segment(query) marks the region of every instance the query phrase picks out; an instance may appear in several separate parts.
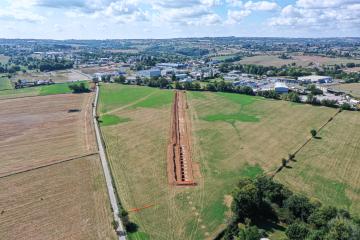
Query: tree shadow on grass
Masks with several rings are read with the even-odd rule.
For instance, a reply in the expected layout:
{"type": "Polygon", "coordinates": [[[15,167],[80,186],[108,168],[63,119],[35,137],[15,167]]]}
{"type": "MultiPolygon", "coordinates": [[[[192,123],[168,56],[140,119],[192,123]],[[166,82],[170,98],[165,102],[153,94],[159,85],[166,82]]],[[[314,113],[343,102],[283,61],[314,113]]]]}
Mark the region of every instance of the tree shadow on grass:
{"type": "Polygon", "coordinates": [[[322,138],[323,137],[315,136],[314,139],[321,140],[322,138]]]}

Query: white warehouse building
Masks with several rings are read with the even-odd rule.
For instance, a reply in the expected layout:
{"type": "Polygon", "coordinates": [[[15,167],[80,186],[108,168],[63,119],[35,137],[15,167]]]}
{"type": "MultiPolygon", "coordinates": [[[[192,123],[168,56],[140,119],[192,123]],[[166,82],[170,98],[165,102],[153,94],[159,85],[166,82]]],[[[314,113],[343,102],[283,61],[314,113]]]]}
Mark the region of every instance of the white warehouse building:
{"type": "Polygon", "coordinates": [[[332,77],[326,76],[311,75],[309,76],[299,77],[298,80],[303,83],[309,83],[318,84],[329,83],[333,82],[333,81],[332,77]]]}
{"type": "Polygon", "coordinates": [[[281,82],[276,82],[274,86],[274,88],[275,92],[280,94],[284,93],[288,93],[289,92],[289,88],[288,87],[285,83],[281,82]]]}

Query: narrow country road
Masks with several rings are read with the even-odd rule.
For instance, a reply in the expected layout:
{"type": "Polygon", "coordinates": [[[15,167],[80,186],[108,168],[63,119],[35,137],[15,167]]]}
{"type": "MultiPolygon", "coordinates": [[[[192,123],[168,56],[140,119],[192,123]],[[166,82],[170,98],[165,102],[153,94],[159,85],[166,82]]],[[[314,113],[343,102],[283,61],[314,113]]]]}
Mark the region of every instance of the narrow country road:
{"type": "Polygon", "coordinates": [[[115,230],[118,234],[118,239],[121,240],[126,240],[126,234],[121,220],[119,217],[119,213],[118,200],[115,194],[115,192],[111,175],[107,158],[104,149],[101,137],[99,126],[96,117],[96,111],[98,102],[99,92],[99,87],[97,84],[96,89],[96,95],[95,100],[93,106],[93,119],[95,128],[96,136],[99,152],[99,154],[101,161],[105,177],[110,200],[113,211],[114,216],[114,220],[118,223],[118,229],[115,230]]]}

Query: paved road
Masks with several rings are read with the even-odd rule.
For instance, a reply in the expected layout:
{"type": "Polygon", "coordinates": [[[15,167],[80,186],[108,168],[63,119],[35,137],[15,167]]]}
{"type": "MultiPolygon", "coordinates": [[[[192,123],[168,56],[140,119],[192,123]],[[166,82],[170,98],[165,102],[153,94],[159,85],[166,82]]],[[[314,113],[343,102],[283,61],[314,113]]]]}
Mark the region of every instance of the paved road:
{"type": "Polygon", "coordinates": [[[106,156],[101,138],[99,127],[98,123],[95,117],[96,117],[96,111],[98,100],[99,91],[99,87],[97,85],[96,90],[96,95],[94,104],[93,109],[93,119],[95,128],[97,143],[98,143],[99,153],[104,173],[107,187],[111,204],[113,211],[114,216],[114,220],[118,223],[118,229],[116,230],[119,236],[118,240],[126,240],[125,231],[122,223],[121,220],[118,215],[119,211],[118,204],[118,200],[116,197],[115,193],[112,179],[108,163],[106,156]]]}

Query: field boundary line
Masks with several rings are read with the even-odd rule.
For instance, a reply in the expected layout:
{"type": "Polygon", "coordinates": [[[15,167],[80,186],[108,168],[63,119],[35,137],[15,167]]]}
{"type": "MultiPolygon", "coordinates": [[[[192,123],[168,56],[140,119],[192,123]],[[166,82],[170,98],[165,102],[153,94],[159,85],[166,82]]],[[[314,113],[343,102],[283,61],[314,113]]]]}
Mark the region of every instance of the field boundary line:
{"type": "MultiPolygon", "coordinates": [[[[18,99],[27,98],[42,97],[57,95],[65,95],[74,94],[72,93],[62,93],[58,94],[54,94],[40,95],[41,94],[36,95],[22,96],[17,97],[3,98],[0,97],[0,101],[11,100],[18,99]]],[[[84,94],[83,92],[82,94],[84,94]]]]}
{"type": "MultiPolygon", "coordinates": [[[[274,178],[278,173],[282,171],[283,168],[287,166],[296,156],[300,151],[314,139],[314,137],[310,137],[294,152],[291,154],[289,154],[293,156],[291,158],[289,155],[289,158],[285,159],[285,165],[286,166],[282,165],[276,169],[274,173],[271,174],[271,178],[274,178]]],[[[335,117],[339,115],[342,111],[342,109],[339,109],[336,113],[329,118],[325,123],[318,128],[317,133],[321,132],[321,130],[325,128],[329,123],[333,121],[335,117]]]]}
{"type": "Polygon", "coordinates": [[[0,179],[8,177],[15,175],[36,170],[43,168],[49,167],[55,165],[56,165],[67,162],[76,160],[87,157],[97,155],[99,154],[96,152],[94,153],[87,154],[85,155],[77,156],[66,159],[61,160],[54,162],[46,164],[40,165],[36,167],[31,168],[19,171],[14,172],[4,175],[0,176],[0,179]]]}
{"type": "Polygon", "coordinates": [[[93,121],[95,129],[96,139],[98,147],[99,153],[107,188],[110,202],[112,207],[114,220],[117,224],[116,232],[119,240],[126,240],[126,232],[123,224],[121,219],[119,215],[119,211],[120,201],[118,198],[117,190],[114,186],[114,182],[113,177],[105,151],[104,143],[103,141],[101,132],[97,118],[97,109],[99,97],[99,86],[97,83],[96,88],[96,94],[93,106],[93,112],[92,110],[93,117],[93,121]]]}
{"type": "Polygon", "coordinates": [[[155,91],[137,100],[132,102],[132,103],[124,105],[124,106],[108,111],[104,113],[101,113],[100,116],[106,115],[107,114],[111,114],[122,110],[135,105],[147,99],[151,96],[156,94],[156,92],[155,91]]]}

